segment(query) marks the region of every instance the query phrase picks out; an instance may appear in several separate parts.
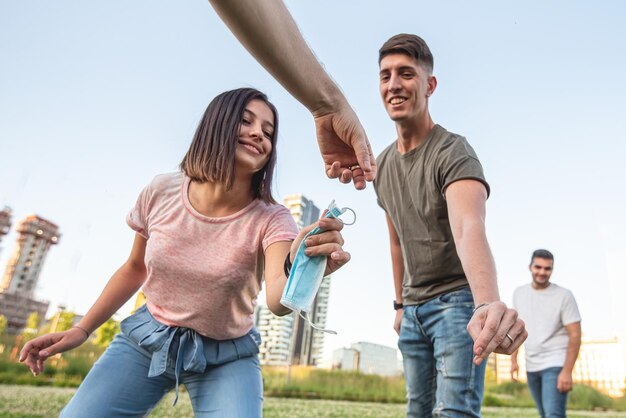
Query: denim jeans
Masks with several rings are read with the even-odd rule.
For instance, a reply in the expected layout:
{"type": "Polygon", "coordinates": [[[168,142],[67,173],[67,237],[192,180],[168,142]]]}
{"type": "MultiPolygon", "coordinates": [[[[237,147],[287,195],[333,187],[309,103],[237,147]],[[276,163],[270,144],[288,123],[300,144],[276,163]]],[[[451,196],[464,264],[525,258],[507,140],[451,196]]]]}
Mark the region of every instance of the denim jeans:
{"type": "Polygon", "coordinates": [[[562,369],[561,367],[552,367],[536,372],[527,372],[527,383],[532,396],[541,418],[562,418],[566,417],[566,407],[568,392],[562,393],[557,389],[557,384],[558,376],[562,369]]]}
{"type": "Polygon", "coordinates": [[[419,306],[405,306],[402,320],[398,345],[403,357],[407,394],[407,417],[414,418],[439,417],[479,417],[484,388],[484,381],[486,360],[479,366],[473,365],[473,341],[466,329],[473,310],[473,300],[469,287],[464,287],[444,294],[419,306]]]}
{"type": "Polygon", "coordinates": [[[200,336],[192,330],[159,324],[143,306],[137,312],[122,323],[122,332],[116,336],[105,352],[92,368],[72,399],[61,413],[60,418],[83,418],[146,417],[169,390],[178,389],[178,383],[184,384],[190,397],[195,417],[253,418],[262,416],[263,393],[261,371],[257,353],[258,334],[255,330],[239,339],[219,341],[200,336]]]}

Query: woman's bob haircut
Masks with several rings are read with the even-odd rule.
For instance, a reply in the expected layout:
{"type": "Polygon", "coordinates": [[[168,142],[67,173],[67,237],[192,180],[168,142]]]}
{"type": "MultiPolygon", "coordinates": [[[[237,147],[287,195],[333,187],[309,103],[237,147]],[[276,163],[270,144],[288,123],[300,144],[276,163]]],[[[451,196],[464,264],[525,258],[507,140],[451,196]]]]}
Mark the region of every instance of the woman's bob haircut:
{"type": "Polygon", "coordinates": [[[253,175],[252,184],[252,191],[255,198],[259,198],[268,203],[276,203],[272,196],[271,186],[276,162],[276,146],[278,130],[278,114],[274,105],[270,102],[265,94],[253,88],[240,88],[222,93],[215,97],[208,106],[199,124],[189,149],[180,164],[180,169],[192,180],[198,182],[213,182],[220,183],[231,189],[233,185],[235,173],[235,156],[241,124],[247,104],[253,100],[259,100],[265,103],[271,110],[274,115],[271,153],[268,161],[262,169],[253,175]]]}

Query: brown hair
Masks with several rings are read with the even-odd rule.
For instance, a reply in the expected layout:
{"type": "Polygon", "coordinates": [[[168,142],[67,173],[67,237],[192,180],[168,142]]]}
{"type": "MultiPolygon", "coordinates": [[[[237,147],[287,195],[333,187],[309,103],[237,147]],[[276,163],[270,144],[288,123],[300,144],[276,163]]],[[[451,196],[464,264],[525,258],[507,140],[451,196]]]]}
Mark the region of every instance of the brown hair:
{"type": "Polygon", "coordinates": [[[269,160],[261,170],[253,175],[251,188],[255,198],[259,198],[268,203],[276,203],[272,196],[271,187],[276,160],[276,146],[278,130],[278,114],[274,105],[270,102],[265,94],[253,88],[241,88],[222,93],[215,97],[208,106],[199,124],[189,149],[180,164],[180,169],[192,180],[202,183],[208,181],[224,184],[228,189],[232,188],[235,174],[235,156],[240,127],[247,104],[253,100],[261,100],[270,108],[274,117],[273,123],[274,127],[271,140],[272,146],[269,160]]]}
{"type": "Polygon", "coordinates": [[[538,249],[533,252],[531,259],[531,264],[532,264],[535,258],[540,258],[554,261],[554,257],[552,253],[550,251],[543,249],[538,249]]]}
{"type": "Polygon", "coordinates": [[[398,53],[407,55],[416,60],[419,64],[423,65],[428,72],[432,73],[434,66],[434,61],[433,56],[428,46],[424,40],[417,35],[409,34],[398,34],[387,40],[379,50],[379,65],[385,56],[398,53]]]}

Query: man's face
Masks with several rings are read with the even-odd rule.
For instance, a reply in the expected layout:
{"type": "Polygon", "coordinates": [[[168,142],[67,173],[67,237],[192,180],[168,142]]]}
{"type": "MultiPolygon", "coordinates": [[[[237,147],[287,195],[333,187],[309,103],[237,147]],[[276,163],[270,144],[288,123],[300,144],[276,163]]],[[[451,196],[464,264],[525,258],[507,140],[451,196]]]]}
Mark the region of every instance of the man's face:
{"type": "Polygon", "coordinates": [[[548,287],[550,278],[553,270],[553,260],[536,257],[533,259],[529,268],[531,272],[532,276],[533,283],[532,284],[535,289],[543,289],[548,287]]]}
{"type": "Polygon", "coordinates": [[[398,123],[413,119],[418,119],[428,113],[428,98],[433,92],[436,86],[436,80],[423,66],[410,56],[400,53],[386,55],[380,62],[380,93],[386,110],[392,120],[398,123]]]}

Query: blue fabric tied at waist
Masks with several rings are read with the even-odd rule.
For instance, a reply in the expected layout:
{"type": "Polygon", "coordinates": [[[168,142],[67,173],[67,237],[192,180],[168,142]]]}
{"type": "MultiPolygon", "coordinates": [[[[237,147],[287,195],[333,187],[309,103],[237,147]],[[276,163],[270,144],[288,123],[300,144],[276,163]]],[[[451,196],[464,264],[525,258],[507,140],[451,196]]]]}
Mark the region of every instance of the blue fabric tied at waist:
{"type": "Polygon", "coordinates": [[[164,374],[167,368],[169,359],[174,365],[174,372],[176,380],[176,394],[173,405],[177,403],[179,380],[181,371],[200,373],[205,372],[207,366],[216,366],[247,357],[255,356],[259,351],[260,336],[255,329],[241,337],[228,340],[215,340],[201,335],[192,329],[180,327],[171,327],[157,321],[150,313],[145,304],[132,315],[121,322],[120,327],[123,334],[143,348],[152,353],[148,377],[154,377],[164,374]]]}

